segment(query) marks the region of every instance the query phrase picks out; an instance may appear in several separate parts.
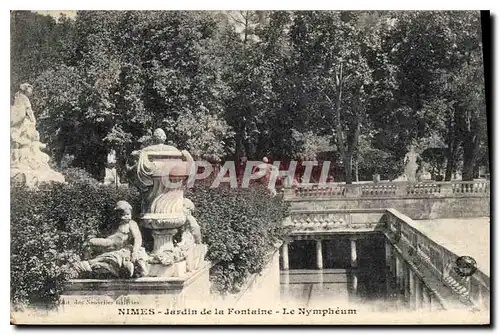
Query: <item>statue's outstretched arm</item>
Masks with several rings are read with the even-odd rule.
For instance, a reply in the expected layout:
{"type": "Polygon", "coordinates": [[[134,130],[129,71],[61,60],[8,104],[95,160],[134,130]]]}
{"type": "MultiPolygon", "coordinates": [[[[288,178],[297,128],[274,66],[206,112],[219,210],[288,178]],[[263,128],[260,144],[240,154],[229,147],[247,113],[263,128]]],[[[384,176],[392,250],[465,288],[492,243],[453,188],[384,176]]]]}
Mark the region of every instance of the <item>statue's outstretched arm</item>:
{"type": "Polygon", "coordinates": [[[136,222],[132,220],[129,223],[129,225],[130,231],[133,237],[134,243],[133,241],[132,257],[132,261],[135,261],[137,257],[140,247],[141,249],[142,243],[142,236],[139,228],[136,222]]]}
{"type": "Polygon", "coordinates": [[[107,237],[109,238],[91,238],[89,241],[90,244],[94,246],[105,247],[109,247],[113,246],[114,242],[111,238],[107,237]]]}

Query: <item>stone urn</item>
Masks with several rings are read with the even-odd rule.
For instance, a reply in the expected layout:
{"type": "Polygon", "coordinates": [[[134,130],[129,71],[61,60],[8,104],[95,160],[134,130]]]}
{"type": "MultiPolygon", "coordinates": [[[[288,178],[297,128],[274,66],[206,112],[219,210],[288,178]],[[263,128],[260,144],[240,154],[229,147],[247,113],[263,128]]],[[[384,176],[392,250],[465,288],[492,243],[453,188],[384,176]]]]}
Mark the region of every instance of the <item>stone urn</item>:
{"type": "Polygon", "coordinates": [[[166,138],[165,134],[161,129],[157,129],[154,134],[155,144],[133,153],[137,158],[137,162],[134,167],[138,183],[143,191],[141,219],[141,224],[146,228],[151,229],[154,240],[153,255],[157,255],[163,252],[174,251],[173,236],[177,233],[177,229],[185,224],[187,219],[184,209],[184,188],[194,163],[193,159],[187,150],[180,151],[173,146],[163,144],[166,138]]]}

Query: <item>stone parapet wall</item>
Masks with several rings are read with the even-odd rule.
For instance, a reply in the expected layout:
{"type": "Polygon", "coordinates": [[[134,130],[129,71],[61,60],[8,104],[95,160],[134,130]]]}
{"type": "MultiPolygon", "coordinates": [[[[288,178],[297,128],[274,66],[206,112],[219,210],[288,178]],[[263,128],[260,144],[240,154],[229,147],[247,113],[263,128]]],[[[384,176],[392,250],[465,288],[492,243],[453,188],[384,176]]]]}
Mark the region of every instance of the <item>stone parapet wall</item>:
{"type": "Polygon", "coordinates": [[[450,197],[489,196],[490,192],[490,182],[487,180],[477,180],[473,181],[429,182],[431,181],[413,183],[407,182],[388,182],[366,183],[347,184],[343,183],[334,183],[318,184],[310,183],[301,184],[293,188],[288,188],[284,190],[286,199],[291,200],[299,198],[364,198],[379,197],[390,198],[413,197],[450,197]]]}
{"type": "Polygon", "coordinates": [[[393,208],[407,215],[413,219],[418,220],[449,218],[454,218],[458,217],[462,218],[490,216],[490,197],[489,196],[453,197],[413,197],[391,198],[382,197],[360,198],[346,198],[342,199],[326,198],[314,198],[302,199],[298,198],[289,200],[292,212],[302,210],[341,210],[374,209],[393,208]]]}
{"type": "Polygon", "coordinates": [[[277,249],[268,255],[268,260],[261,272],[251,275],[246,281],[239,292],[235,294],[230,294],[223,296],[215,293],[211,296],[212,304],[226,308],[245,309],[249,308],[253,306],[260,307],[266,306],[270,308],[272,304],[279,303],[280,299],[280,279],[279,256],[279,250],[277,249]]]}
{"type": "Polygon", "coordinates": [[[292,212],[303,210],[345,210],[394,208],[414,219],[434,219],[459,217],[464,218],[490,216],[490,182],[485,180],[466,182],[462,181],[444,182],[421,182],[417,183],[399,182],[391,182],[352,184],[304,184],[292,189],[284,189],[284,199],[290,203],[292,212]]]}
{"type": "MultiPolygon", "coordinates": [[[[386,236],[392,245],[397,248],[406,261],[410,263],[414,266],[416,271],[424,272],[428,271],[429,275],[423,279],[427,282],[436,282],[442,287],[446,287],[449,296],[448,301],[452,297],[466,305],[481,309],[490,307],[490,277],[485,272],[478,268],[471,277],[460,274],[457,269],[457,261],[462,255],[458,255],[448,249],[444,246],[439,244],[414,227],[412,220],[407,216],[394,209],[388,209],[382,220],[386,225],[386,236]]],[[[439,299],[444,302],[446,299],[439,299]]]]}

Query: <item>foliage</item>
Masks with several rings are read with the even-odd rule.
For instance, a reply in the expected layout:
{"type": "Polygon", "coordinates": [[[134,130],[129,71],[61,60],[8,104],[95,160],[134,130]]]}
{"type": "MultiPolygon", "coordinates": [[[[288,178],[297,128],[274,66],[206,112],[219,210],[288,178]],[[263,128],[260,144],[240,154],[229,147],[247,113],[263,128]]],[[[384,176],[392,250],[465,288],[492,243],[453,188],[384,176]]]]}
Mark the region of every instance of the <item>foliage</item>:
{"type": "Polygon", "coordinates": [[[56,21],[53,17],[36,14],[30,11],[11,11],[10,17],[11,39],[10,59],[11,69],[11,96],[19,89],[19,85],[25,82],[32,83],[38,75],[58,62],[63,61],[68,52],[72,37],[71,32],[72,21],[66,17],[61,17],[56,21]]]}
{"type": "Polygon", "coordinates": [[[390,34],[384,39],[383,47],[390,63],[396,65],[392,73],[396,85],[391,99],[386,99],[383,112],[377,123],[385,142],[394,145],[398,156],[404,155],[404,150],[413,140],[435,134],[440,136],[447,146],[447,180],[449,180],[460,159],[459,153],[463,150],[464,169],[463,180],[472,180],[472,173],[482,146],[485,146],[486,122],[480,17],[478,12],[433,12],[402,12],[394,16],[396,20],[390,34]]]}
{"type": "MultiPolygon", "coordinates": [[[[20,185],[12,185],[11,198],[11,300],[14,305],[23,305],[27,304],[49,306],[55,304],[69,276],[68,264],[80,259],[83,253],[83,244],[91,235],[102,236],[109,234],[116,221],[113,209],[118,200],[127,200],[135,209],[134,218],[139,216],[140,201],[138,192],[131,188],[117,188],[88,183],[75,169],[69,169],[64,172],[66,176],[76,176],[69,184],[54,184],[42,186],[39,191],[31,191],[20,185]]],[[[282,224],[286,209],[282,199],[278,197],[270,199],[267,189],[258,187],[245,190],[239,190],[219,188],[213,189],[200,185],[189,191],[187,197],[192,199],[196,207],[195,215],[202,228],[203,240],[208,246],[208,259],[214,263],[213,278],[216,288],[224,292],[236,289],[251,273],[258,272],[262,267],[268,252],[284,235],[282,224]]],[[[145,246],[148,251],[150,242],[148,232],[144,230],[145,246]]]]}
{"type": "Polygon", "coordinates": [[[292,134],[293,138],[297,143],[299,147],[297,150],[296,156],[300,159],[305,161],[309,160],[313,161],[316,160],[318,153],[325,152],[334,151],[334,146],[330,143],[332,143],[332,136],[325,135],[321,136],[315,134],[310,131],[305,133],[301,133],[292,128],[292,134]]]}
{"type": "Polygon", "coordinates": [[[169,141],[181,148],[189,149],[197,156],[217,161],[245,156],[249,159],[260,159],[264,156],[279,160],[316,156],[320,141],[332,135],[336,151],[330,154],[342,157],[344,179],[348,182],[353,178],[352,167],[372,159],[360,156],[360,138],[370,136],[371,149],[380,150],[397,162],[403,159],[409,144],[431,136],[440,137],[447,147],[447,177],[458,168],[463,158],[464,179],[472,178],[477,165],[485,163],[487,147],[484,81],[479,13],[471,11],[382,12],[372,11],[244,11],[219,12],[173,11],[80,11],[75,19],[54,19],[29,12],[12,11],[12,88],[25,81],[33,82],[35,86],[33,101],[42,138],[47,144],[56,163],[66,154],[75,155],[75,164],[97,177],[103,169],[107,152],[112,148],[116,149],[119,167],[131,151],[141,146],[141,140],[159,126],[165,129],[169,141]]]}
{"type": "Polygon", "coordinates": [[[30,303],[48,306],[56,302],[69,275],[68,264],[78,260],[83,251],[83,243],[91,235],[96,235],[101,231],[106,231],[115,222],[113,209],[116,201],[123,199],[127,200],[137,208],[136,196],[127,190],[98,186],[80,182],[66,185],[62,184],[54,184],[42,186],[38,192],[29,190],[21,185],[12,184],[11,191],[11,300],[14,305],[30,303]]]}
{"type": "Polygon", "coordinates": [[[370,143],[374,139],[368,136],[361,136],[359,145],[358,154],[359,173],[361,178],[365,180],[369,180],[373,178],[373,174],[379,174],[382,180],[393,180],[402,174],[403,168],[402,160],[401,162],[396,161],[391,153],[377,148],[374,144],[370,143]]]}
{"type": "Polygon", "coordinates": [[[75,163],[97,177],[103,169],[106,155],[110,148],[115,148],[119,158],[123,160],[127,153],[140,146],[139,139],[153,129],[161,127],[166,131],[169,140],[175,144],[219,159],[232,149],[225,141],[234,135],[222,117],[227,90],[221,78],[220,70],[213,54],[218,48],[214,43],[218,33],[217,22],[212,14],[193,12],[169,12],[85,11],[79,12],[72,26],[75,55],[41,73],[35,82],[34,109],[43,115],[39,122],[44,134],[52,134],[45,138],[58,160],[65,154],[75,155],[75,163]]]}
{"type": "Polygon", "coordinates": [[[285,235],[286,231],[281,223],[287,214],[287,208],[281,196],[271,198],[267,189],[262,185],[256,184],[247,189],[232,189],[228,187],[222,187],[211,189],[208,185],[198,184],[185,195],[193,201],[196,207],[194,214],[200,224],[204,241],[208,246],[208,259],[215,264],[212,270],[212,278],[215,289],[223,293],[236,291],[249,275],[261,271],[268,254],[285,235]]]}

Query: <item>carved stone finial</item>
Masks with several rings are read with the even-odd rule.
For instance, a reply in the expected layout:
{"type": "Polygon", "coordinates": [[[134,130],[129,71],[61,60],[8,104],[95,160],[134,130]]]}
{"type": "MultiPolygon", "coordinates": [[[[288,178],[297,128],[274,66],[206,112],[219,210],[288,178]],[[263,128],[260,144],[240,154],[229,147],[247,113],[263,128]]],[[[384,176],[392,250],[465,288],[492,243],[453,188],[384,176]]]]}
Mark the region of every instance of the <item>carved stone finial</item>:
{"type": "Polygon", "coordinates": [[[164,144],[167,138],[165,133],[162,128],[158,128],[154,131],[153,135],[153,139],[155,144],[164,144]]]}

